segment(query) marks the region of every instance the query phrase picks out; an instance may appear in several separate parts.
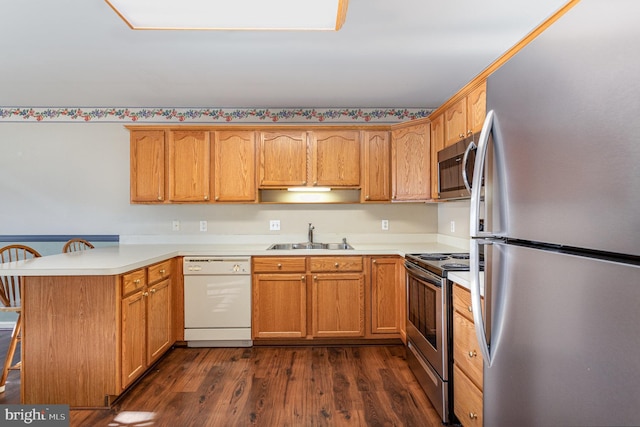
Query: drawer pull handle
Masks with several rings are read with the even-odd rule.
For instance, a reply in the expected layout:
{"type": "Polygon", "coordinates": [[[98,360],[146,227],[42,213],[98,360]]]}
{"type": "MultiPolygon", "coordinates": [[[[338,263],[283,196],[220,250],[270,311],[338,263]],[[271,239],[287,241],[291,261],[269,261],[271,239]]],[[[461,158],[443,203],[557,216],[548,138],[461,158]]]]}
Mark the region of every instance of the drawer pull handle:
{"type": "Polygon", "coordinates": [[[468,352],[470,358],[476,357],[477,356],[477,352],[474,350],[470,351],[469,350],[469,354],[468,352]]]}
{"type": "Polygon", "coordinates": [[[140,284],[141,280],[139,279],[135,279],[134,282],[135,286],[136,285],[140,284]]]}
{"type": "Polygon", "coordinates": [[[163,275],[167,272],[166,271],[165,269],[161,269],[160,271],[159,269],[159,273],[162,275],[163,275]]]}
{"type": "Polygon", "coordinates": [[[478,417],[476,413],[472,412],[469,413],[469,418],[473,420],[473,419],[477,419],[478,417]]]}

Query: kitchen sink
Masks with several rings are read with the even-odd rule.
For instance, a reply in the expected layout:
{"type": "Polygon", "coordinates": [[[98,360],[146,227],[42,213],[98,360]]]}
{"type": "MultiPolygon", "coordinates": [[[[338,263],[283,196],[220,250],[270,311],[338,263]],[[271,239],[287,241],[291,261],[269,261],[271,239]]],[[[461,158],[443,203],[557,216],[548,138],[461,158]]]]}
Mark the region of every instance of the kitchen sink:
{"type": "Polygon", "coordinates": [[[269,250],[312,250],[316,249],[335,250],[352,250],[354,249],[350,244],[345,242],[339,243],[310,243],[280,243],[274,244],[267,248],[269,250]]]}

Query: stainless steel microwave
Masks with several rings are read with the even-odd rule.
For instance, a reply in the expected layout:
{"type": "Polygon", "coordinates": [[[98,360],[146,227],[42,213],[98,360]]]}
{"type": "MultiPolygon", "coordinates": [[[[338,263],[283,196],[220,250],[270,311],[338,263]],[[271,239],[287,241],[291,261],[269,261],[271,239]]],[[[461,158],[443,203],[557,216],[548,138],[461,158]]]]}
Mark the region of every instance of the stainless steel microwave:
{"type": "Polygon", "coordinates": [[[479,134],[475,134],[469,137],[443,149],[438,152],[438,189],[439,199],[444,200],[450,200],[470,198],[470,194],[473,183],[473,170],[475,161],[476,145],[476,141],[478,141],[479,134]]]}

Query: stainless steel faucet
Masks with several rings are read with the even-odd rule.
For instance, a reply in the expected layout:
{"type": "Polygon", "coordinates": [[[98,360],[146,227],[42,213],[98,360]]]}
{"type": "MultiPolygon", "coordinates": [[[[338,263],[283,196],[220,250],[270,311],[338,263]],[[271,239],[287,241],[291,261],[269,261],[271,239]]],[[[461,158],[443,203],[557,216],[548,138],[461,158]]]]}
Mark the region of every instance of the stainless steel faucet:
{"type": "Polygon", "coordinates": [[[311,224],[313,223],[309,223],[308,232],[308,241],[309,243],[313,243],[313,230],[316,228],[311,224]]]}

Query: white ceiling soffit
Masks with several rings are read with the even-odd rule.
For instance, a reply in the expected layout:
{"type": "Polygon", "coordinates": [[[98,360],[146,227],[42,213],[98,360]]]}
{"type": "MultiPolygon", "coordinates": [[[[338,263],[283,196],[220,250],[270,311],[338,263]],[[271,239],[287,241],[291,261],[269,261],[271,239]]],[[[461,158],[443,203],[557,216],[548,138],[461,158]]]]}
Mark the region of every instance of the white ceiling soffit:
{"type": "Polygon", "coordinates": [[[234,30],[339,30],[344,21],[348,0],[195,0],[105,0],[132,29],[157,30],[161,29],[234,30]]]}

